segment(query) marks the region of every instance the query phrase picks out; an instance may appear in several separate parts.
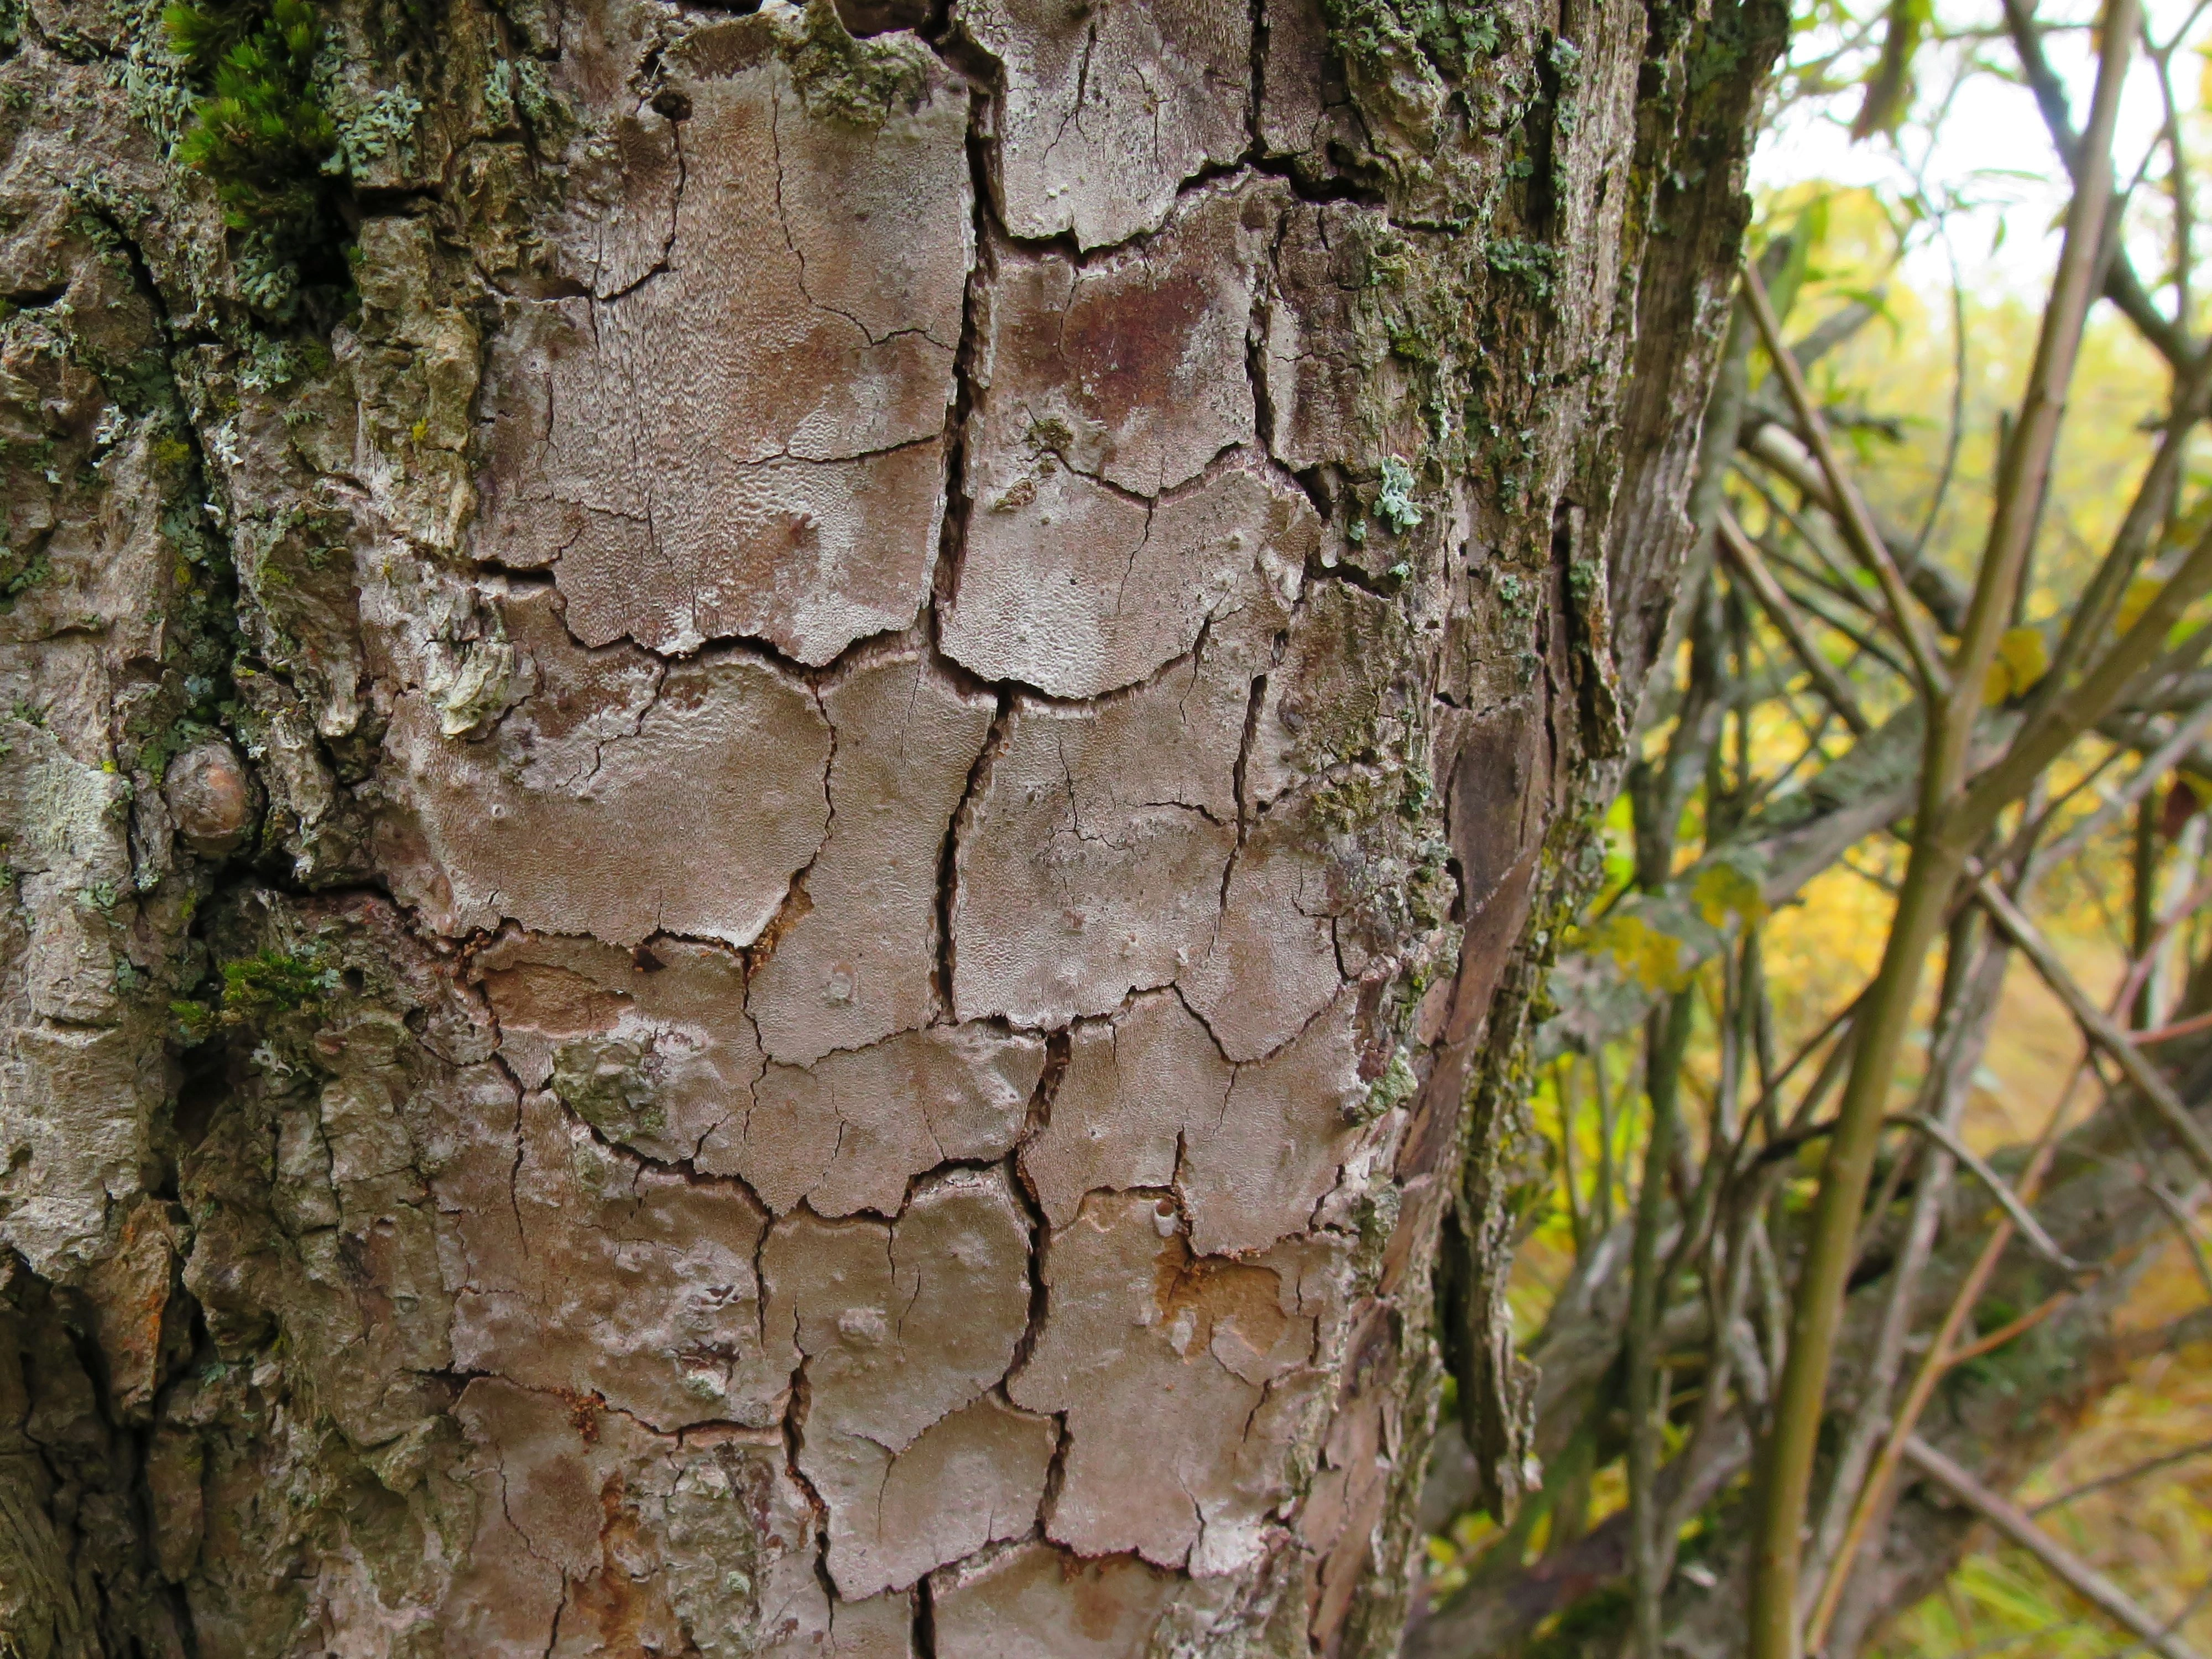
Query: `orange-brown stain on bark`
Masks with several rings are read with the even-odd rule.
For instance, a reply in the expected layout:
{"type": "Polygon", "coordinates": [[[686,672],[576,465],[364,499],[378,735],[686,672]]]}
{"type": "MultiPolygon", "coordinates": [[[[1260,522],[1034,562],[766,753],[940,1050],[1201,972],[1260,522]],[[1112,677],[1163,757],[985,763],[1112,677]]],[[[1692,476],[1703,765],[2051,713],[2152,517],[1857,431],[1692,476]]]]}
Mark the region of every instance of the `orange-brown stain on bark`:
{"type": "Polygon", "coordinates": [[[1188,1321],[1188,1333],[1178,1335],[1177,1348],[1186,1355],[1209,1348],[1217,1328],[1226,1328],[1258,1353],[1271,1352],[1289,1322],[1279,1302],[1279,1275],[1273,1270],[1219,1257],[1194,1257],[1185,1237],[1178,1234],[1170,1237],[1157,1259],[1155,1299],[1164,1323],[1173,1332],[1181,1322],[1188,1321]]]}
{"type": "Polygon", "coordinates": [[[594,1577],[569,1583],[568,1607],[595,1631],[601,1644],[599,1651],[611,1656],[642,1656],[669,1651],[659,1637],[668,1620],[665,1598],[656,1593],[658,1575],[648,1571],[658,1560],[655,1541],[647,1535],[635,1510],[625,1503],[625,1487],[619,1470],[608,1475],[599,1488],[601,1567],[594,1577]]]}

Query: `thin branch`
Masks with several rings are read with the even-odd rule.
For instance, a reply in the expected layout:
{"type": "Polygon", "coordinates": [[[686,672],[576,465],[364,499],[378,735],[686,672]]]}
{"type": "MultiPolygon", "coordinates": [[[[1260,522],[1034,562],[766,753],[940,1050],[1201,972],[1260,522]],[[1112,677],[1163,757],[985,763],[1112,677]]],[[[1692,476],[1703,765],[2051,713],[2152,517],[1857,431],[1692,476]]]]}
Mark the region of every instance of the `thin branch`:
{"type": "Polygon", "coordinates": [[[2102,637],[2118,611],[2131,578],[2152,552],[2181,480],[2194,425],[2203,417],[2212,393],[2212,354],[2207,354],[2184,375],[2177,372],[2172,402],[2159,445],[2100,566],[2075,602],[2045,682],[2030,705],[2036,713],[2063,687],[2097,639],[2102,637]]]}
{"type": "Polygon", "coordinates": [[[1947,1369],[1953,1369],[2002,1348],[2049,1318],[2077,1293],[2070,1288],[2054,1293],[2032,1309],[1960,1347],[1951,1350],[1947,1356],[1947,1369]]]}
{"type": "Polygon", "coordinates": [[[1995,883],[1984,878],[1976,884],[1975,896],[1998,927],[2021,950],[2088,1038],[2111,1056],[2172,1132],[2203,1173],[2212,1178],[2212,1136],[2199,1124],[2163,1074],[2118,1025],[2082,991],[2039,930],[1995,883]]]}
{"type": "MultiPolygon", "coordinates": [[[[1846,1429],[1812,1540],[1808,1559],[1824,1571],[1842,1545],[1856,1501],[1889,1421],[1890,1404],[1904,1358],[1922,1279],[1932,1257],[1952,1185],[1954,1164],[1937,1149],[1926,1158],[1915,1187],[1901,1249],[1891,1278],[1856,1407],[1846,1429]]],[[[1923,1088],[1923,1102],[1929,1115],[1955,1125],[1970,1096],[1972,1074],[1984,1052],[2011,953],[1990,938],[1986,922],[1978,913],[1966,909],[1953,919],[1947,942],[1945,971],[1936,1018],[1936,1058],[1923,1088]]]]}
{"type": "Polygon", "coordinates": [[[2133,1040],[2138,1048],[2174,1040],[2212,1030],[2212,1012],[2207,1012],[2148,1030],[2132,1033],[2133,1040]]]}
{"type": "Polygon", "coordinates": [[[2200,1659],[2196,1651],[2146,1612],[2116,1585],[2048,1534],[2027,1513],[1985,1486],[1963,1467],[1915,1435],[1905,1442],[1905,1456],[1917,1469],[1983,1517],[2008,1539],[2033,1555],[2068,1587],[2167,1659],[2200,1659]]]}
{"type": "Polygon", "coordinates": [[[2149,755],[2119,790],[2036,859],[2034,867],[2039,870],[2054,868],[2077,855],[2095,835],[2154,787],[2191,750],[2208,730],[2212,730],[2212,701],[2209,701],[2174,730],[2171,737],[2149,755]]]}
{"type": "MultiPolygon", "coordinates": [[[[2072,128],[2063,84],[2042,50],[2042,31],[2035,25],[2029,0],[2002,0],[2007,24],[2026,79],[2034,96],[2061,161],[2079,184],[2081,144],[2072,128]]],[[[2124,248],[2116,246],[2103,276],[2103,292],[2153,347],[2180,372],[2196,368],[2201,353],[2185,331],[2167,320],[2157,310],[2128,260],[2124,248]]]]}
{"type": "Polygon", "coordinates": [[[2146,1182],[2146,1189],[2171,1223],[2185,1249],[2189,1250],[2200,1282],[2212,1296],[2212,1258],[2209,1260],[2203,1239],[2199,1236],[2191,1211],[2204,1190],[2201,1184],[2188,1203],[2176,1200],[2154,1176],[2146,1182]]]}
{"type": "Polygon", "coordinates": [[[1937,1143],[1951,1158],[1974,1175],[1990,1192],[2030,1245],[2060,1271],[2073,1275],[2084,1272],[2083,1265],[2067,1255],[1992,1167],[1940,1121],[1920,1114],[1893,1115],[1888,1121],[1914,1129],[1937,1143]]]}
{"type": "MultiPolygon", "coordinates": [[[[2212,902],[2212,877],[2207,877],[2158,920],[2136,949],[2136,959],[2107,1010],[2118,1018],[2136,999],[2137,994],[2149,981],[2160,957],[2175,931],[2208,902],[2212,902]]],[[[2139,1029],[2131,1033],[2139,1047],[2144,1042],[2147,1031],[2139,1029]]]]}
{"type": "MultiPolygon", "coordinates": [[[[1857,1495],[1843,1542],[1828,1565],[1826,1578],[1805,1626],[1803,1651],[1815,1654],[1822,1648],[1862,1547],[1888,1506],[1905,1447],[1941,1381],[1956,1362],[1954,1350],[1991,1275],[2013,1240],[2014,1227],[2008,1215],[1996,1224],[1952,1298],[1893,1417],[1883,1447],[1857,1495]]],[[[2086,1056],[2075,1069],[2045,1123],[2015,1188],[2027,1201],[2032,1201],[2056,1152],[2058,1135],[2082,1076],[2090,1070],[2086,1056]]]]}
{"type": "Polygon", "coordinates": [[[2058,694],[2028,718],[2002,757],[1975,779],[1953,818],[1960,839],[1974,842],[2072,743],[2118,706],[2142,674],[2163,654],[2165,639],[2199,598],[2212,591],[2212,529],[2209,529],[2128,630],[2076,684],[2058,694]]]}
{"type": "Polygon", "coordinates": [[[1839,511],[1838,522],[1853,552],[1875,575],[1887,607],[1891,624],[1908,652],[1917,682],[1930,698],[1940,696],[1947,684],[1935,646],[1887,546],[1837,456],[1825,422],[1792,355],[1780,336],[1779,324],[1754,265],[1745,265],[1744,289],[1774,371],[1781,381],[1839,511]]]}
{"type": "Polygon", "coordinates": [[[1954,356],[1951,404],[1944,458],[1911,551],[1908,572],[1923,563],[1928,544],[1939,520],[1955,477],[1966,429],[1966,400],[1968,375],[1968,332],[1963,284],[1948,226],[1939,220],[1938,229],[1949,267],[1954,356]]]}
{"type": "Polygon", "coordinates": [[[1651,1120],[1635,1216],[1627,1335],[1628,1468],[1634,1650],[1638,1659],[1663,1659],[1662,1596],[1674,1565],[1674,1539],[1665,1531],[1668,1504],[1658,1486],[1662,1428],[1668,1406],[1667,1376],[1660,1349],[1660,1322],[1665,1288],[1660,1255],[1668,1169],[1680,1126],[1679,1090],[1695,1006],[1690,994],[1679,993],[1646,1020],[1647,1089],[1651,1120]]]}
{"type": "Polygon", "coordinates": [[[2212,1437],[2157,1455],[2116,1472],[2098,1476],[2034,1505],[2028,1513],[2038,1516],[2098,1492],[2128,1484],[2160,1469],[2212,1454],[2212,1437]]]}
{"type": "Polygon", "coordinates": [[[1873,728],[1849,686],[1826,657],[1810,641],[1794,606],[1732,514],[1723,506],[1717,521],[1719,545],[1827,702],[1856,736],[1864,736],[1873,728]]]}

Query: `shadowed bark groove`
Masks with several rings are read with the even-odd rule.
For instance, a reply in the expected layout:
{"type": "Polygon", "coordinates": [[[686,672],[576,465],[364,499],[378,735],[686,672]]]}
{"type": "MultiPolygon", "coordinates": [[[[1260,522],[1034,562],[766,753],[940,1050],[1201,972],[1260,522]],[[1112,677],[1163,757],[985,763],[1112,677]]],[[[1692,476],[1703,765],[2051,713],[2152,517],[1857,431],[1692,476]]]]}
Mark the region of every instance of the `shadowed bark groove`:
{"type": "Polygon", "coordinates": [[[1224,0],[1046,13],[990,0],[696,10],[649,0],[458,0],[441,13],[329,0],[314,84],[343,144],[315,179],[345,246],[295,247],[171,156],[203,88],[166,46],[157,9],[36,3],[0,61],[0,439],[7,447],[0,794],[0,1647],[29,1655],[1261,1655],[1389,1653],[1404,1618],[1414,1497],[1447,1363],[1492,1492],[1513,1499],[1531,1437],[1501,1302],[1523,1022],[1576,892],[1688,535],[1681,508],[1740,238],[1748,122],[1784,19],[1759,0],[1692,12],[1516,0],[1455,12],[1367,0],[1224,0]]]}

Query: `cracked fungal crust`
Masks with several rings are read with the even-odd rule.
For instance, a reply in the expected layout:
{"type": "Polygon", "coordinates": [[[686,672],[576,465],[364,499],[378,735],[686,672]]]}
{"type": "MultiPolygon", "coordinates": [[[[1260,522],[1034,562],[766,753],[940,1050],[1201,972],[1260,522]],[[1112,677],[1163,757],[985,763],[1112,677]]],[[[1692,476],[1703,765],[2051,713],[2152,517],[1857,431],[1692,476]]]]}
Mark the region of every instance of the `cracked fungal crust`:
{"type": "Polygon", "coordinates": [[[1301,1230],[1335,1179],[1354,1133],[1354,1115],[1364,1091],[1343,1008],[1265,1062],[1233,1066],[1224,1060],[1206,1027],[1173,993],[1139,996],[1116,1020],[1079,1026],[1047,1127],[1022,1150],[1021,1166],[1054,1226],[1067,1225],[1086,1193],[1174,1185],[1195,1246],[1208,1254],[1261,1249],[1301,1230]]]}
{"type": "Polygon", "coordinates": [[[929,1023],[935,1008],[939,867],[946,835],[992,724],[995,700],[959,690],[923,651],[908,647],[859,660],[821,692],[821,707],[836,739],[828,785],[833,811],[828,836],[803,876],[804,903],[787,904],[771,950],[756,969],[748,1006],[767,1052],[780,1063],[808,1066],[835,1049],[857,1048],[929,1023]]]}
{"type": "Polygon", "coordinates": [[[717,1419],[765,1427],[779,1419],[790,1372],[787,1354],[763,1339],[754,1258],[769,1219],[742,1189],[650,1166],[607,1146],[548,1093],[526,1095],[508,1142],[472,1138],[438,1194],[453,1222],[454,1362],[465,1370],[496,1373],[527,1388],[597,1398],[663,1431],[717,1419]]]}
{"type": "Polygon", "coordinates": [[[508,918],[536,931],[586,936],[629,947],[659,932],[750,945],[779,909],[793,875],[812,859],[827,827],[830,730],[808,686],[781,668],[743,652],[720,652],[669,665],[628,646],[582,649],[566,637],[543,590],[503,607],[514,635],[526,642],[530,686],[486,738],[457,743],[441,732],[431,700],[414,690],[400,698],[386,743],[405,768],[404,789],[422,856],[395,864],[413,899],[451,931],[492,927],[508,918]]]}
{"type": "Polygon", "coordinates": [[[1007,1386],[1015,1404],[1065,1414],[1070,1439],[1060,1485],[1046,1512],[1045,1535],[1087,1558],[1131,1551],[1158,1565],[1212,1577],[1250,1567],[1265,1551],[1265,1517],[1288,1492],[1287,1455],[1310,1399],[1316,1320],[1300,1307],[1297,1249],[1239,1260],[1194,1255],[1176,1226],[1173,1200],[1150,1193],[1091,1194],[1072,1224],[1054,1231],[1040,1265],[1049,1310],[1036,1347],[1007,1386]]]}
{"type": "Polygon", "coordinates": [[[805,664],[826,663],[857,639],[910,623],[929,585],[944,502],[945,435],[973,234],[967,204],[968,88],[916,40],[897,47],[913,69],[913,99],[871,130],[812,112],[786,57],[788,11],[778,10],[694,32],[673,52],[663,106],[689,110],[681,122],[644,105],[617,118],[585,162],[583,182],[559,239],[565,296],[525,302],[494,350],[488,404],[493,456],[474,544],[480,556],[519,568],[552,568],[577,638],[596,647],[625,637],[658,651],[690,652],[708,639],[755,638],[805,664]]]}
{"type": "Polygon", "coordinates": [[[1251,73],[1251,13],[1240,0],[1171,0],[1141,5],[1094,6],[1065,0],[960,0],[954,17],[1003,67],[1005,89],[995,180],[1006,226],[1014,235],[1040,240],[1071,231],[1084,248],[1116,243],[1158,226],[1184,181],[1236,158],[1245,148],[1251,73]]]}
{"type": "Polygon", "coordinates": [[[842,1595],[854,1599],[906,1583],[997,1538],[1019,1535],[1031,1526],[1058,1435],[1048,1418],[1026,1416],[988,1395],[1006,1372],[1030,1321],[1030,1230],[1000,1170],[953,1171],[923,1182],[898,1222],[818,1220],[804,1212],[778,1224],[763,1255],[770,1340],[797,1346],[808,1392],[797,1464],[828,1507],[828,1566],[842,1595]]]}
{"type": "Polygon", "coordinates": [[[1034,1036],[1001,1034],[973,1025],[904,1033],[864,1049],[830,1054],[809,1067],[771,1064],[752,1090],[751,1105],[706,1133],[696,1158],[700,1170],[739,1176],[779,1215],[804,1203],[817,1215],[835,1218],[870,1211],[886,1216],[899,1214],[913,1178],[951,1161],[988,1161],[1004,1158],[1016,1143],[1045,1061],[1044,1043],[1034,1036]]]}
{"type": "Polygon", "coordinates": [[[720,1425],[676,1436],[654,1431],[585,1395],[544,1394],[480,1377],[465,1391],[456,1412],[469,1444],[464,1476],[479,1494],[477,1529],[441,1626],[449,1651],[493,1654],[538,1653],[561,1659],[598,1654],[697,1652],[702,1659],[908,1659],[913,1613],[906,1595],[832,1602],[816,1574],[810,1498],[788,1469],[781,1436],[720,1425]]]}
{"type": "Polygon", "coordinates": [[[1078,265],[1062,253],[1002,252],[978,338],[969,440],[975,502],[956,590],[944,612],[945,652],[986,678],[1018,680],[1058,697],[1085,698],[1136,684],[1193,647],[1203,625],[1240,604],[1255,578],[1293,585],[1318,545],[1317,526],[1303,492],[1256,455],[1255,400],[1245,370],[1246,337],[1270,234],[1287,194],[1276,180],[1249,179],[1186,198],[1157,238],[1078,265]]]}
{"type": "MultiPolygon", "coordinates": [[[[993,178],[1004,207],[978,269],[965,167],[969,89],[906,35],[865,44],[914,71],[875,125],[834,116],[797,43],[828,17],[771,4],[755,18],[702,25],[668,46],[663,94],[618,110],[577,152],[546,297],[519,300],[489,353],[488,460],[472,550],[513,575],[487,579],[473,657],[430,659],[395,707],[390,857],[427,916],[485,940],[468,957],[518,1095],[511,1127],[487,1124],[439,1185],[454,1242],[454,1362],[474,1373],[462,1421],[512,1511],[483,1534],[574,1606],[617,1536],[673,1535],[678,1493],[744,1487],[763,1549],[797,1552],[811,1508],[835,1608],[859,1613],[936,1584],[939,1652],[1049,1650],[1071,1616],[1103,1655],[1219,1616],[1231,1585],[1279,1552],[1342,1296],[1342,1245],[1306,1243],[1348,1164],[1374,1154],[1347,921],[1366,890],[1352,842],[1329,854],[1307,798],[1376,734],[1375,673],[1404,657],[1402,626],[1368,623],[1365,662],[1341,662],[1344,607],[1388,603],[1323,580],[1323,517],[1263,436],[1265,354],[1292,191],[1257,173],[1183,187],[1243,146],[1249,15],[1200,6],[1033,16],[963,7],[973,39],[1006,46],[993,178]],[[930,629],[900,634],[931,595],[964,285],[969,286],[960,495],[930,629]],[[566,1480],[598,1492],[568,1514],[532,1522],[512,1508],[517,1488],[566,1480]],[[765,1435],[781,1427],[789,1464],[769,1475],[765,1435]],[[1141,47],[1170,84],[1129,80],[1141,47]],[[641,833],[593,851],[616,819],[641,833]]],[[[667,1543],[626,1545],[635,1630],[688,1617],[667,1543]]]]}

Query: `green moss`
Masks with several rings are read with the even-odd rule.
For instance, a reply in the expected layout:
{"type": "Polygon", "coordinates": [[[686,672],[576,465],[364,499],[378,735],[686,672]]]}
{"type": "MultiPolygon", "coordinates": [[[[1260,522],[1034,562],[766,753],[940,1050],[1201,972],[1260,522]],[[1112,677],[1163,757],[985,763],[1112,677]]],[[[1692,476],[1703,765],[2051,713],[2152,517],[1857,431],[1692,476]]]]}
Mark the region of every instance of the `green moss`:
{"type": "Polygon", "coordinates": [[[1501,46],[1503,37],[1495,6],[1462,0],[1325,0],[1324,11],[1336,47],[1353,66],[1380,79],[1407,65],[1413,52],[1434,72],[1454,80],[1463,80],[1501,46]]]}
{"type": "Polygon", "coordinates": [[[218,1024],[216,1010],[203,1003],[189,1000],[176,1000],[170,1002],[169,1010],[176,1038],[185,1048],[195,1047],[205,1042],[215,1033],[218,1024]]]}
{"type": "Polygon", "coordinates": [[[927,52],[908,40],[856,40],[844,26],[831,0],[809,0],[799,41],[785,54],[794,82],[810,112],[871,129],[882,126],[896,111],[917,106],[927,92],[927,52]]]}
{"type": "Polygon", "coordinates": [[[0,615],[8,614],[23,594],[52,575],[51,563],[43,548],[27,555],[20,554],[3,543],[0,543],[0,615]]]}
{"type": "Polygon", "coordinates": [[[318,953],[296,954],[264,948],[251,956],[222,963],[222,1017],[225,1024],[243,1024],[306,1008],[320,1002],[337,988],[339,973],[318,953]]]}
{"type": "Polygon", "coordinates": [[[207,0],[173,5],[163,15],[173,44],[195,86],[205,88],[176,148],[177,159],[211,180],[228,226],[246,237],[239,256],[241,297],[257,312],[279,319],[290,317],[303,284],[331,280],[343,270],[329,164],[340,155],[341,136],[316,80],[325,31],[309,0],[207,0]]]}

